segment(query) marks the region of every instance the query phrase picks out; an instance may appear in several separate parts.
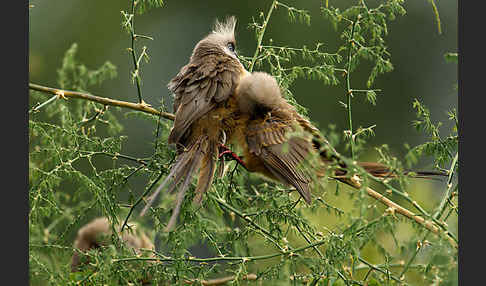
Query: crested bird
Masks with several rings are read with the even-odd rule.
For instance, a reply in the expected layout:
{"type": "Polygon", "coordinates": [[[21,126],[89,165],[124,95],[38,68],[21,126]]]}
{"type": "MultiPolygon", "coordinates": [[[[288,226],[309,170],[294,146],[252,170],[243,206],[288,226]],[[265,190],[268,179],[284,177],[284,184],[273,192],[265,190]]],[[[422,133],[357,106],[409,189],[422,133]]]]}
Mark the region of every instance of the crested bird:
{"type": "Polygon", "coordinates": [[[166,178],[149,198],[147,203],[140,215],[144,215],[162,189],[166,188],[170,192],[174,191],[179,185],[175,206],[167,226],[165,230],[170,230],[174,225],[186,192],[191,182],[193,175],[197,174],[198,180],[193,203],[200,203],[204,194],[212,184],[216,165],[220,152],[220,148],[231,136],[237,122],[232,119],[237,111],[237,107],[234,96],[234,92],[241,78],[249,74],[239,60],[236,54],[236,45],[235,34],[236,18],[232,16],[227,18],[222,22],[216,20],[213,30],[205,37],[197,43],[187,64],[181,68],[179,72],[168,84],[169,90],[175,95],[173,107],[175,115],[174,123],[168,138],[168,143],[176,146],[176,160],[166,178]]]}

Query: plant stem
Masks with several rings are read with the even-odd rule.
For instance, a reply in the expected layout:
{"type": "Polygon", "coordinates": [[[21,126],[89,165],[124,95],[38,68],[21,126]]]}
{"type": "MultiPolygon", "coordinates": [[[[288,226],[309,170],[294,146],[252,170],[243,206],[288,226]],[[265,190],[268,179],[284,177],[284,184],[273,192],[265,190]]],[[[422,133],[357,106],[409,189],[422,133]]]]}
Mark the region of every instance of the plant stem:
{"type": "Polygon", "coordinates": [[[262,46],[261,45],[265,31],[271,15],[278,1],[274,0],[272,3],[265,19],[262,26],[262,30],[260,32],[257,42],[257,46],[254,54],[249,68],[249,72],[251,73],[253,69],[260,50],[262,46]]]}
{"type": "Polygon", "coordinates": [[[390,274],[390,272],[388,269],[384,270],[368,262],[362,258],[358,256],[358,260],[366,265],[370,268],[374,270],[382,273],[386,275],[389,275],[390,278],[395,281],[400,283],[402,285],[408,285],[402,281],[398,278],[390,274]]]}
{"type": "Polygon", "coordinates": [[[214,199],[219,205],[231,211],[246,221],[251,225],[262,232],[266,238],[270,240],[274,245],[282,251],[284,251],[284,249],[277,243],[278,239],[274,236],[267,230],[256,223],[249,217],[233,207],[227,203],[222,199],[213,195],[214,194],[208,194],[210,198],[214,199]]]}
{"type": "Polygon", "coordinates": [[[351,153],[351,157],[354,161],[355,156],[354,149],[353,126],[352,121],[352,114],[351,101],[353,94],[353,90],[351,89],[350,80],[351,67],[352,51],[354,34],[355,26],[358,20],[352,22],[351,34],[350,37],[348,45],[348,59],[346,71],[347,98],[347,102],[348,118],[349,125],[351,153]]]}
{"type": "Polygon", "coordinates": [[[123,224],[122,224],[120,232],[122,232],[127,224],[129,219],[135,208],[143,199],[150,191],[153,187],[160,179],[164,173],[162,172],[161,171],[158,177],[157,177],[147,189],[138,199],[131,207],[125,219],[123,224]]]}
{"type": "Polygon", "coordinates": [[[159,254],[160,258],[146,257],[130,257],[117,259],[113,259],[112,262],[135,261],[146,261],[169,262],[177,262],[181,261],[202,263],[203,262],[234,261],[247,262],[269,259],[272,258],[285,255],[292,255],[298,252],[301,252],[314,247],[319,246],[327,242],[322,240],[305,246],[291,250],[287,251],[281,252],[265,255],[258,256],[238,257],[221,257],[199,258],[192,257],[178,258],[167,257],[159,254]]]}
{"type": "Polygon", "coordinates": [[[434,0],[429,0],[432,6],[434,14],[436,18],[438,33],[439,34],[443,33],[442,32],[441,27],[441,23],[438,10],[434,0]]]}
{"type": "Polygon", "coordinates": [[[132,56],[133,63],[135,68],[133,75],[135,76],[137,90],[138,94],[139,104],[143,104],[143,99],[142,99],[140,82],[139,69],[139,65],[137,59],[135,48],[135,41],[137,36],[136,35],[134,29],[135,8],[137,0],[132,0],[131,13],[132,14],[130,26],[131,42],[131,47],[130,51],[132,56]]]}

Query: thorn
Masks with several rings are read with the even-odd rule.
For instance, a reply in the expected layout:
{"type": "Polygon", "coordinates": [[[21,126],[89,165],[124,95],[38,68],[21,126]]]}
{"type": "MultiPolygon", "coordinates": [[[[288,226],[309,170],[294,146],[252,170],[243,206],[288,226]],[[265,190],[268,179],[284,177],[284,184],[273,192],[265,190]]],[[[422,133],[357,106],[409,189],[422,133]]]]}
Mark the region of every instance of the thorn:
{"type": "Polygon", "coordinates": [[[395,214],[396,209],[394,207],[390,207],[385,210],[385,215],[391,215],[395,218],[397,218],[395,214]]]}
{"type": "Polygon", "coordinates": [[[55,94],[57,95],[58,99],[62,99],[66,100],[69,99],[65,96],[64,91],[60,90],[57,90],[55,94]]]}

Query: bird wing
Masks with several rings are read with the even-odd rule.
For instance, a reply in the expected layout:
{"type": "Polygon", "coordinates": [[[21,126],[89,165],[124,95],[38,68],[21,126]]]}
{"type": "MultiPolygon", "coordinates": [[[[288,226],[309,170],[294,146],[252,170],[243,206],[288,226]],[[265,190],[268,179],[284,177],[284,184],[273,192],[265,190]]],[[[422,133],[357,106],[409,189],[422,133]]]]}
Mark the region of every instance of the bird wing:
{"type": "Polygon", "coordinates": [[[309,157],[310,153],[313,148],[311,141],[303,136],[295,135],[286,136],[288,132],[296,131],[292,124],[298,123],[289,118],[281,118],[273,116],[262,121],[258,119],[249,124],[247,141],[250,152],[261,159],[268,170],[279,180],[295,187],[308,204],[311,202],[309,186],[311,182],[311,172],[303,165],[309,157]]]}
{"type": "Polygon", "coordinates": [[[172,79],[168,86],[171,91],[175,94],[174,105],[175,119],[173,127],[169,136],[169,143],[180,143],[181,139],[187,132],[189,127],[198,119],[214,108],[219,103],[226,100],[234,91],[238,79],[238,75],[241,68],[233,59],[223,59],[216,55],[205,57],[204,61],[190,63],[182,68],[178,75],[172,79]]]}

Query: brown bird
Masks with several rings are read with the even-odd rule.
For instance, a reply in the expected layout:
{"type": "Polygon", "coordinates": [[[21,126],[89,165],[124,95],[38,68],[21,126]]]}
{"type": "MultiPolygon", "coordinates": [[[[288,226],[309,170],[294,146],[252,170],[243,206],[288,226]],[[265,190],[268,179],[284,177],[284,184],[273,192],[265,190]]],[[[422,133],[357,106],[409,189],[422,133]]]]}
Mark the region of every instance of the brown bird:
{"type": "Polygon", "coordinates": [[[166,179],[162,182],[151,196],[141,214],[143,216],[162,189],[167,188],[169,192],[173,191],[180,185],[178,192],[175,206],[166,229],[170,230],[174,225],[187,189],[194,173],[198,172],[198,180],[194,202],[200,203],[204,194],[211,185],[214,176],[216,163],[219,155],[220,148],[231,135],[235,121],[231,119],[237,111],[234,95],[234,91],[241,77],[249,74],[240,62],[235,52],[236,42],[234,32],[236,24],[236,17],[229,17],[223,22],[216,21],[212,32],[196,44],[189,61],[169,83],[168,87],[171,92],[175,94],[174,105],[175,118],[173,127],[169,135],[168,142],[176,145],[177,158],[166,179]]]}
{"type": "MultiPolygon", "coordinates": [[[[76,239],[74,243],[74,248],[84,252],[93,249],[98,249],[102,246],[107,246],[110,242],[110,238],[112,231],[109,221],[106,217],[100,217],[93,220],[79,229],[76,239]]],[[[137,254],[141,254],[140,249],[150,249],[155,250],[155,246],[145,233],[135,228],[135,233],[131,234],[126,231],[119,237],[125,242],[127,246],[134,249],[137,254]]],[[[75,252],[72,258],[71,266],[72,272],[80,271],[81,261],[81,253],[75,252]]],[[[152,252],[150,256],[153,256],[152,252]]]]}
{"type": "MultiPolygon", "coordinates": [[[[341,157],[310,122],[297,113],[296,109],[281,96],[281,90],[275,78],[268,74],[260,72],[255,72],[241,79],[236,91],[236,95],[238,108],[241,113],[238,127],[233,135],[233,143],[241,148],[243,155],[242,163],[248,171],[261,174],[266,177],[296,188],[307,203],[311,203],[311,195],[310,188],[316,177],[323,176],[327,168],[334,162],[338,166],[332,177],[354,186],[356,185],[346,177],[346,166],[341,157]],[[311,161],[317,157],[321,159],[315,161],[311,161]]],[[[377,177],[397,177],[384,165],[372,162],[358,162],[357,164],[369,173],[377,177]]],[[[437,172],[428,172],[416,171],[413,176],[427,179],[431,176],[444,176],[448,174],[437,172]]],[[[410,174],[411,170],[404,173],[410,174]]]]}
{"type": "MultiPolygon", "coordinates": [[[[165,230],[171,230],[175,224],[183,201],[193,175],[197,173],[198,180],[193,203],[200,203],[204,194],[212,184],[218,159],[224,154],[228,153],[250,171],[259,173],[269,178],[295,187],[307,203],[311,202],[310,187],[313,175],[322,174],[330,163],[338,158],[337,154],[311,123],[297,113],[295,109],[282,98],[279,87],[274,78],[267,74],[257,73],[250,74],[239,61],[235,51],[236,43],[234,32],[236,23],[236,17],[229,17],[223,22],[217,21],[211,33],[196,44],[189,61],[168,84],[169,90],[175,94],[174,103],[175,120],[167,142],[176,145],[177,155],[176,161],[166,178],[149,198],[140,215],[144,215],[164,187],[171,193],[179,186],[175,207],[165,230]],[[322,166],[304,169],[302,165],[315,153],[321,156],[321,162],[328,163],[322,166]],[[243,161],[225,146],[226,142],[230,142],[242,149],[245,160],[243,161]],[[301,132],[299,136],[287,136],[295,132],[301,132]]],[[[392,175],[385,166],[375,163],[360,163],[366,170],[376,176],[384,177],[392,175]]],[[[338,160],[342,170],[334,175],[339,176],[345,175],[346,164],[338,160]]]]}

